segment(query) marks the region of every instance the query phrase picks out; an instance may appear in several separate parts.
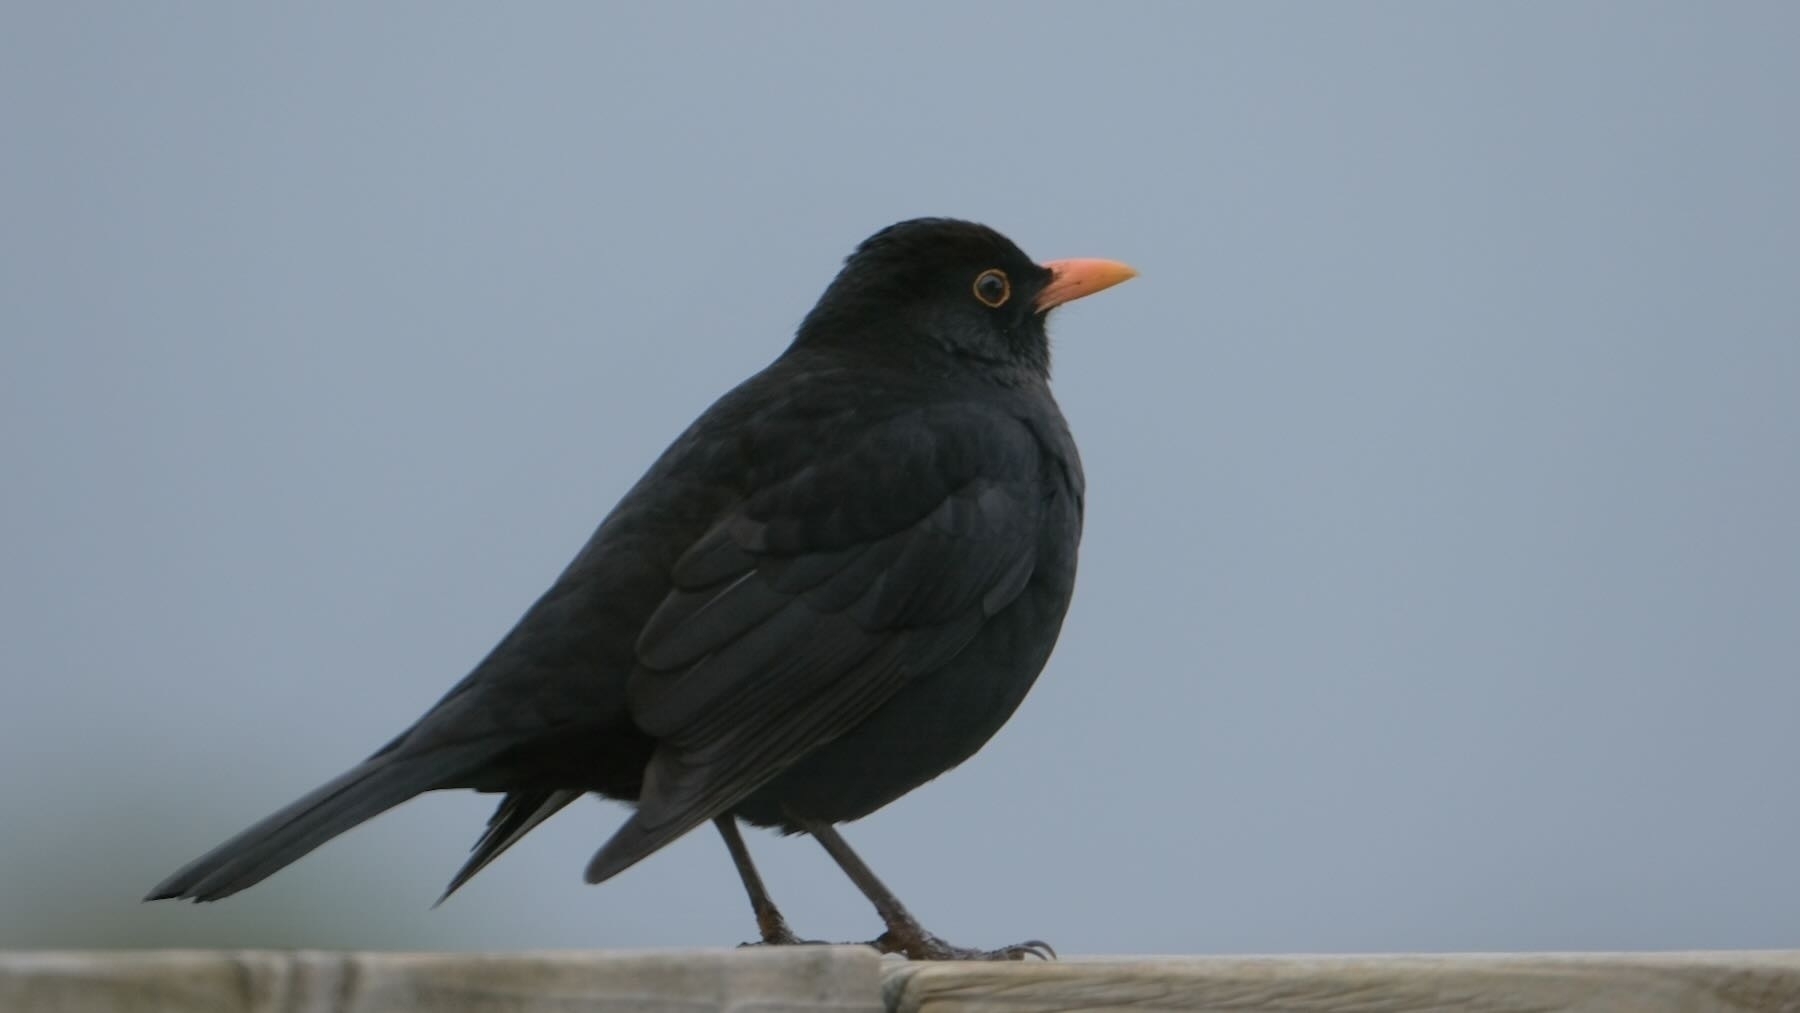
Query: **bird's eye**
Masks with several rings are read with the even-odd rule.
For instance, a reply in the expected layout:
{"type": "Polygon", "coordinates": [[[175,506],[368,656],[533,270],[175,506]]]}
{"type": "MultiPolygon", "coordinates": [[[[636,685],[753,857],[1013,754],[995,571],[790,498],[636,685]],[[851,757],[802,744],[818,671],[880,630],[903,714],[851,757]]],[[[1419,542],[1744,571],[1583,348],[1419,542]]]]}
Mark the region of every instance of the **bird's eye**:
{"type": "Polygon", "coordinates": [[[1010,283],[1006,273],[998,269],[990,269],[981,273],[976,279],[973,286],[973,293],[977,299],[990,308],[997,308],[1006,303],[1010,296],[1010,283]]]}

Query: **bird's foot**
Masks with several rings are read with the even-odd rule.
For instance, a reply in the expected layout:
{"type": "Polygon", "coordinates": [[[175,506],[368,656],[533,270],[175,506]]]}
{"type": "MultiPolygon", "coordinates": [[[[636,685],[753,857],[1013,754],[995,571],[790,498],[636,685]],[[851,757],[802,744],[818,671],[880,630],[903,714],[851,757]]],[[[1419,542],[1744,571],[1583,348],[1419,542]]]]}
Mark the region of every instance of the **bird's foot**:
{"type": "Polygon", "coordinates": [[[867,944],[884,954],[898,954],[913,960],[959,961],[1019,961],[1030,957],[1047,961],[1056,960],[1055,950],[1047,943],[1040,940],[1032,940],[992,950],[982,950],[955,946],[923,930],[897,932],[891,929],[880,937],[867,944]]]}
{"type": "Polygon", "coordinates": [[[778,910],[771,904],[759,905],[756,912],[759,930],[761,937],[760,941],[740,943],[740,947],[805,945],[832,945],[825,941],[802,939],[791,930],[778,910]]]}
{"type": "Polygon", "coordinates": [[[781,935],[766,937],[758,941],[748,941],[738,944],[740,948],[749,948],[771,946],[816,946],[837,945],[825,940],[803,939],[790,932],[781,935]]]}

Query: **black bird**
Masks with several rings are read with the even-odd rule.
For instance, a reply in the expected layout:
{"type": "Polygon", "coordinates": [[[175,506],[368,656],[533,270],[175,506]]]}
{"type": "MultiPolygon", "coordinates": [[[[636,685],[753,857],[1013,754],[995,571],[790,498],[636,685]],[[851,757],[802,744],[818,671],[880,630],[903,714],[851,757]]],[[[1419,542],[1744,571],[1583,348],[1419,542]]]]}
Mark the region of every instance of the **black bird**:
{"type": "Polygon", "coordinates": [[[997,231],[966,221],[921,218],[887,227],[858,246],[779,358],[716,402],[673,443],[608,516],[566,570],[489,655],[410,728],[352,769],[197,859],[156,887],[147,899],[217,900],[251,886],[343,832],[423,792],[451,788],[505,794],[446,897],[541,822],[587,792],[635,803],[635,812],[590,861],[585,879],[599,884],[710,819],[721,832],[755,908],[763,943],[799,943],[762,887],[736,822],[813,835],[875,905],[888,930],[870,945],[917,959],[1015,959],[1049,950],[1036,941],[987,952],[954,947],[926,932],[852,851],[833,826],[865,816],[972,756],[1012,714],[1049,658],[1071,597],[1083,514],[1084,478],[1074,442],[1050,390],[1046,316],[1054,307],[1127,280],[1136,272],[1111,260],[1066,260],[1037,265],[997,231]]]}

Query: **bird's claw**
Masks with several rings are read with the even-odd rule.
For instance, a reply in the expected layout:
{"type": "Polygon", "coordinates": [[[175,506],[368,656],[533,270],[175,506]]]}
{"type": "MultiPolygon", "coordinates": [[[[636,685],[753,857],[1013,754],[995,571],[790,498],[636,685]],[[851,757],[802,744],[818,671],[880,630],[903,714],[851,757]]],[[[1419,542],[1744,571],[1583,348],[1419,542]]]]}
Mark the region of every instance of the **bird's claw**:
{"type": "Polygon", "coordinates": [[[737,948],[757,948],[779,946],[827,946],[842,945],[826,940],[804,939],[796,937],[784,939],[745,941],[737,944],[737,948]]]}
{"type": "Polygon", "coordinates": [[[771,946],[818,945],[834,945],[826,941],[800,938],[783,924],[776,930],[764,932],[762,940],[739,943],[739,948],[771,946]]]}
{"type": "Polygon", "coordinates": [[[992,950],[981,950],[956,946],[928,933],[896,933],[891,930],[867,944],[882,953],[902,955],[912,960],[958,961],[1019,961],[1029,957],[1050,962],[1057,959],[1054,947],[1041,940],[1030,940],[992,950]]]}
{"type": "Polygon", "coordinates": [[[1006,951],[1015,952],[1015,956],[1008,958],[1021,960],[1028,956],[1033,957],[1047,962],[1056,961],[1058,957],[1053,947],[1046,941],[1033,939],[1005,948],[1006,951]]]}

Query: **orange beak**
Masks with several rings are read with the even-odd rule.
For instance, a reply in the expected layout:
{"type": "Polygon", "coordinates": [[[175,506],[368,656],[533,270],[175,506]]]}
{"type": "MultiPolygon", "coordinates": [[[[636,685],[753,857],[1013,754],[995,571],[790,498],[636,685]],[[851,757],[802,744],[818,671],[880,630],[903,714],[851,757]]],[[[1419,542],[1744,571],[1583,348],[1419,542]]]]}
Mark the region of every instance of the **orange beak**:
{"type": "Polygon", "coordinates": [[[1067,259],[1048,262],[1042,265],[1052,272],[1052,281],[1039,295],[1036,301],[1036,309],[1041,312],[1114,286],[1135,277],[1138,272],[1129,266],[1116,261],[1100,259],[1067,259]]]}

